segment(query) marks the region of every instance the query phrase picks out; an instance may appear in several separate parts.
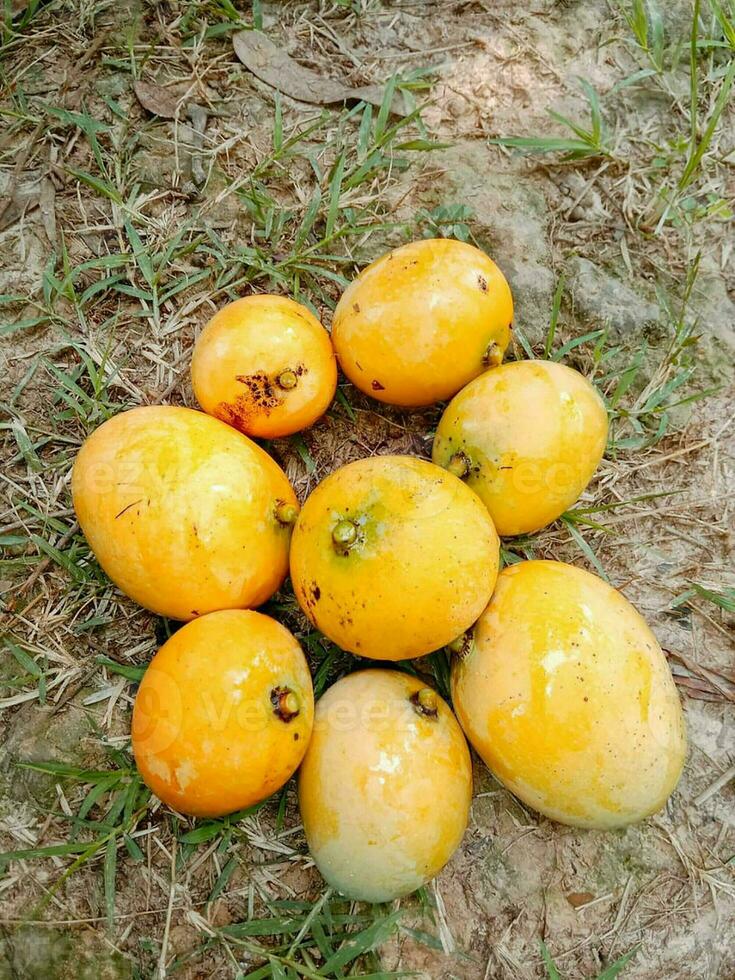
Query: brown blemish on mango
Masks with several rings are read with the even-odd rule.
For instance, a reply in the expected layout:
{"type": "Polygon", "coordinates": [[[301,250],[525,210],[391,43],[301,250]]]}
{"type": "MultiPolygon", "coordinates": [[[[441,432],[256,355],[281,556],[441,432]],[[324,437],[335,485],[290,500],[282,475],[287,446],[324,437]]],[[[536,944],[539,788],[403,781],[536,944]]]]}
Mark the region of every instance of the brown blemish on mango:
{"type": "MultiPolygon", "coordinates": [[[[259,416],[269,416],[274,410],[282,405],[288,393],[293,387],[285,388],[278,383],[277,377],[271,377],[265,372],[259,371],[248,375],[237,375],[236,380],[245,386],[246,391],[233,402],[220,402],[216,410],[217,417],[243,432],[247,431],[249,419],[259,416]]],[[[306,367],[301,363],[292,371],[297,379],[307,373],[306,367]]]]}

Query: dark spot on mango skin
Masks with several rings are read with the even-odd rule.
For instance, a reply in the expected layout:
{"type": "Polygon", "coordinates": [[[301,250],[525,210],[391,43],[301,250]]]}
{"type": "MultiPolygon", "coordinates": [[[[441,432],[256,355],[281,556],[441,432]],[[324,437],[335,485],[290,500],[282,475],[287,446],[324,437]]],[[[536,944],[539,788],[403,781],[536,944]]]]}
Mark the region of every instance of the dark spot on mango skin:
{"type": "Polygon", "coordinates": [[[482,275],[478,275],[478,283],[480,290],[484,293],[488,293],[488,283],[486,278],[482,275]]]}
{"type": "Polygon", "coordinates": [[[115,520],[119,519],[122,516],[130,509],[138,504],[142,503],[142,498],[138,500],[133,502],[132,502],[125,507],[115,515],[115,520]]]}
{"type": "Polygon", "coordinates": [[[354,303],[353,305],[353,309],[355,313],[360,313],[360,307],[358,303],[354,303]]]}
{"type": "MultiPolygon", "coordinates": [[[[249,375],[237,375],[236,380],[245,386],[246,391],[237,397],[234,402],[222,402],[217,406],[216,413],[217,417],[243,432],[247,431],[249,421],[260,416],[268,416],[283,403],[288,392],[283,389],[276,383],[275,376],[271,378],[263,370],[249,375]]],[[[307,373],[307,369],[302,363],[292,370],[299,378],[307,373]]]]}
{"type": "Polygon", "coordinates": [[[318,584],[314,580],[307,588],[303,597],[304,603],[308,610],[313,609],[321,598],[321,590],[318,584]]]}
{"type": "Polygon", "coordinates": [[[381,384],[378,380],[374,379],[371,383],[372,390],[385,390],[385,386],[381,384]]]}

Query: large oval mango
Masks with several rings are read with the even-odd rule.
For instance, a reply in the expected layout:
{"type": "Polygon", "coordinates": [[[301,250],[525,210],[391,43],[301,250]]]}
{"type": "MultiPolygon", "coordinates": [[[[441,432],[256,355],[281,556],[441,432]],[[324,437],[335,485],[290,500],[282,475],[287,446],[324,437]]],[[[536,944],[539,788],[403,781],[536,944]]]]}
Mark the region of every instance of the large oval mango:
{"type": "Polygon", "coordinates": [[[108,420],[85,441],[74,464],[72,482],[73,500],[79,523],[101,567],[122,591],[151,611],[185,621],[212,610],[257,606],[269,598],[287,575],[291,524],[297,513],[296,497],[283,471],[260,447],[225,424],[198,411],[168,406],[147,406],[126,411],[108,420]]]}
{"type": "Polygon", "coordinates": [[[564,563],[551,561],[527,561],[510,566],[500,574],[492,600],[476,624],[469,652],[452,666],[452,690],[455,709],[468,738],[494,774],[525,803],[556,821],[581,827],[606,828],[625,826],[659,810],[673,791],[681,774],[685,753],[685,728],[678,695],[668,666],[656,638],[638,612],[622,594],[591,573],[564,563]]]}
{"type": "Polygon", "coordinates": [[[415,677],[394,671],[372,669],[351,674],[334,684],[317,703],[313,735],[299,774],[299,802],[306,836],[315,863],[329,884],[351,899],[386,902],[414,891],[438,873],[459,845],[467,824],[472,792],[472,774],[469,750],[455,717],[439,696],[415,677]]]}

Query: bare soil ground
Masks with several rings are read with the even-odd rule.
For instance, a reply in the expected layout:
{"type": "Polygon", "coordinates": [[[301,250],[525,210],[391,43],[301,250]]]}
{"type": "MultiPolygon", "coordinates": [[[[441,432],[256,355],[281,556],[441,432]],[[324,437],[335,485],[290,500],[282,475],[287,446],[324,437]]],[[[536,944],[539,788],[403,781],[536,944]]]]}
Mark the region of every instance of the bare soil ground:
{"type": "MultiPolygon", "coordinates": [[[[724,2],[701,5],[692,44],[692,6],[580,0],[519,4],[444,0],[253,3],[53,0],[7,7],[0,73],[0,255],[3,485],[0,811],[0,978],[393,976],[408,971],[427,978],[613,977],[612,962],[631,980],[735,977],[735,882],[733,878],[733,483],[732,366],[735,350],[732,248],[732,26],[724,2]],[[386,248],[422,234],[464,237],[487,249],[511,280],[517,311],[513,356],[557,356],[593,377],[610,404],[613,436],[598,476],[571,513],[538,536],[504,542],[506,558],[540,556],[572,561],[607,575],[645,614],[668,654],[684,704],[691,743],[684,778],[665,810],[639,826],[608,834],[573,831],[526,811],[476,761],[476,798],[463,846],[432,887],[392,908],[354,907],[329,894],[308,859],[292,787],[243,821],[186,822],[147,797],[132,773],[127,739],[136,680],[158,644],[176,627],[136,607],[109,585],[91,557],[70,508],[69,475],[75,452],[87,433],[120,408],[160,401],[194,406],[187,365],[195,336],[219,303],[251,291],[287,291],[308,303],[327,325],[345,279],[386,248]],[[396,80],[411,114],[406,118],[360,104],[316,106],[277,95],[237,60],[231,38],[255,24],[302,65],[355,86],[396,80]],[[160,85],[139,102],[135,81],[160,85]]],[[[428,456],[440,406],[412,414],[379,406],[343,382],[332,410],[309,433],[268,446],[303,498],[335,465],[369,453],[406,452],[428,456]]],[[[267,606],[295,630],[310,653],[318,690],[356,663],[306,627],[288,586],[267,606]]],[[[437,658],[415,668],[441,671],[437,658]]]]}

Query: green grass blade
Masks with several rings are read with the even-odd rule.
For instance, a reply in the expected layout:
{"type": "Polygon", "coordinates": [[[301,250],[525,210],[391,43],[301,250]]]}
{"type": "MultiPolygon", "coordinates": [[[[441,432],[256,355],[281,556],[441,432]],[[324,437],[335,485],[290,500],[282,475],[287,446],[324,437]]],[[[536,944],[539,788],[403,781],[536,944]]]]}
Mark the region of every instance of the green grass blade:
{"type": "Polygon", "coordinates": [[[542,958],[547,971],[548,980],[563,980],[555,964],[548,948],[542,939],[540,943],[542,958]]]}
{"type": "MultiPolygon", "coordinates": [[[[84,853],[95,845],[88,842],[68,842],[68,843],[11,851],[0,853],[0,866],[15,860],[23,860],[56,856],[63,856],[84,853]]],[[[104,843],[108,836],[105,837],[94,844],[104,843]]]]}
{"type": "Polygon", "coordinates": [[[637,946],[629,951],[613,963],[604,969],[595,980],[614,980],[621,972],[625,967],[639,951],[639,947],[637,946]]]}
{"type": "Polygon", "coordinates": [[[385,88],[384,94],[375,124],[374,139],[376,144],[379,144],[381,139],[385,133],[390,114],[397,83],[397,76],[393,75],[388,82],[385,88]]]}
{"type": "Polygon", "coordinates": [[[19,646],[14,643],[13,641],[6,637],[4,641],[4,646],[8,649],[19,664],[27,673],[36,678],[40,678],[43,674],[43,672],[36,662],[19,646]]]}
{"type": "Polygon", "coordinates": [[[564,515],[563,514],[561,519],[567,527],[570,534],[588,560],[596,570],[600,577],[609,583],[609,579],[604,568],[589,544],[585,539],[576,526],[574,520],[564,515]]]}
{"type": "Polygon", "coordinates": [[[122,204],[122,198],[118,191],[107,181],[85,171],[69,167],[67,171],[71,175],[94,190],[101,195],[107,198],[117,204],[122,204]]]}
{"type": "Polygon", "coordinates": [[[126,220],[124,224],[127,237],[132,249],[138,267],[151,290],[155,290],[156,278],[152,261],[137,231],[130,221],[126,220]]]}
{"type": "Polygon", "coordinates": [[[731,588],[725,588],[720,592],[708,589],[696,583],[692,583],[691,587],[685,592],[676,597],[670,604],[672,608],[677,608],[696,596],[700,597],[710,602],[728,613],[735,613],[735,589],[731,588]]]}
{"type": "Polygon", "coordinates": [[[310,453],[302,435],[298,434],[291,437],[291,443],[295,448],[304,463],[308,474],[311,475],[316,471],[316,464],[310,453]]]}
{"type": "Polygon", "coordinates": [[[551,137],[547,138],[535,137],[499,137],[489,139],[489,143],[516,149],[530,153],[536,152],[541,153],[563,152],[568,153],[589,153],[590,147],[588,143],[581,140],[551,137]]]}
{"type": "Polygon", "coordinates": [[[274,151],[276,155],[280,154],[283,149],[283,126],[282,103],[280,91],[276,90],[275,95],[274,122],[273,145],[274,151]]]}
{"type": "Polygon", "coordinates": [[[147,667],[140,667],[120,664],[105,655],[100,655],[96,657],[96,662],[106,667],[109,672],[117,674],[135,682],[140,682],[145,674],[147,667]]]}
{"type": "Polygon", "coordinates": [[[43,553],[62,568],[66,570],[73,580],[79,583],[86,581],[88,576],[70,557],[67,553],[60,551],[43,538],[35,534],[31,534],[30,539],[37,547],[43,553]]]}
{"type": "Polygon", "coordinates": [[[357,138],[358,161],[364,159],[368,154],[371,145],[372,123],[373,108],[371,104],[367,103],[363,111],[357,138]]]}
{"type": "MultiPolygon", "coordinates": [[[[720,4],[719,0],[709,0],[709,4],[721,28],[723,35],[731,49],[735,50],[735,24],[725,12],[720,4]]],[[[735,5],[731,4],[733,11],[733,18],[735,18],[735,5]]]]}
{"type": "Polygon", "coordinates": [[[294,242],[293,251],[297,253],[306,240],[318,216],[321,205],[321,193],[318,185],[314,190],[311,200],[303,218],[294,242]]]}
{"type": "Polygon", "coordinates": [[[549,329],[548,330],[544,350],[544,358],[548,358],[552,348],[558,321],[565,282],[565,276],[561,274],[558,281],[553,298],[549,329]]]}
{"type": "Polygon", "coordinates": [[[215,901],[223,892],[232,875],[238,866],[238,860],[236,855],[233,855],[223,868],[219,875],[207,900],[206,904],[208,905],[215,901]]]}
{"type": "Polygon", "coordinates": [[[592,140],[595,145],[599,146],[601,142],[602,132],[603,127],[602,120],[602,116],[597,92],[587,80],[580,78],[578,80],[588,100],[590,106],[592,126],[592,140]]]}
{"type": "Polygon", "coordinates": [[[700,0],[694,0],[690,37],[690,104],[689,108],[690,114],[690,155],[694,150],[697,139],[698,125],[698,42],[700,0]]]}
{"type": "Polygon", "coordinates": [[[654,65],[659,72],[663,71],[664,65],[665,29],[664,20],[655,0],[648,0],[648,15],[650,23],[650,47],[651,57],[654,65]]]}
{"type": "Polygon", "coordinates": [[[324,237],[327,239],[331,237],[334,231],[339,211],[339,205],[346,158],[346,152],[343,152],[336,162],[330,184],[330,197],[324,237]]]}
{"type": "Polygon", "coordinates": [[[105,899],[106,915],[108,928],[112,930],[114,926],[115,914],[115,890],[117,859],[117,837],[114,832],[108,842],[105,853],[103,874],[105,899]]]}
{"type": "Polygon", "coordinates": [[[101,780],[95,785],[92,788],[85,798],[78,812],[76,819],[80,821],[84,820],[99,800],[118,783],[120,778],[117,773],[113,773],[106,779],[101,780]]]}
{"type": "Polygon", "coordinates": [[[711,142],[720,119],[728,101],[731,89],[735,80],[735,59],[731,59],[707,125],[701,139],[695,149],[693,144],[687,164],[678,183],[678,191],[682,192],[689,184],[711,142]]]}
{"type": "Polygon", "coordinates": [[[551,358],[554,361],[561,361],[570,351],[583,344],[597,340],[604,335],[605,330],[595,330],[571,340],[562,346],[551,358]]]}
{"type": "Polygon", "coordinates": [[[343,945],[323,966],[318,973],[323,976],[327,976],[340,970],[362,955],[387,941],[396,930],[398,922],[404,912],[399,910],[375,922],[367,928],[349,939],[343,945]]]}

